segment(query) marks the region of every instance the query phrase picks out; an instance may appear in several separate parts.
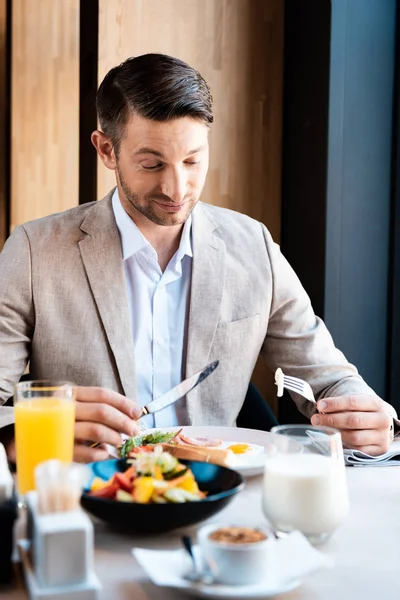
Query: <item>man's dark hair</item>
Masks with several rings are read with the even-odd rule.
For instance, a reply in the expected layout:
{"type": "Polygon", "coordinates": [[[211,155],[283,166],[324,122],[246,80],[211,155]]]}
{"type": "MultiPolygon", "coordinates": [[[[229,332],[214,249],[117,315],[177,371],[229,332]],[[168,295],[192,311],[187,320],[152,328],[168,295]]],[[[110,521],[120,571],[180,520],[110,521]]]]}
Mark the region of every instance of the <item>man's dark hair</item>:
{"type": "Polygon", "coordinates": [[[199,72],[181,60],[167,55],[153,53],[130,58],[112,69],[107,73],[98,90],[96,100],[97,113],[102,131],[111,138],[116,152],[118,153],[124,127],[132,114],[156,121],[164,121],[187,116],[197,119],[210,126],[213,121],[212,96],[208,85],[199,72]]]}

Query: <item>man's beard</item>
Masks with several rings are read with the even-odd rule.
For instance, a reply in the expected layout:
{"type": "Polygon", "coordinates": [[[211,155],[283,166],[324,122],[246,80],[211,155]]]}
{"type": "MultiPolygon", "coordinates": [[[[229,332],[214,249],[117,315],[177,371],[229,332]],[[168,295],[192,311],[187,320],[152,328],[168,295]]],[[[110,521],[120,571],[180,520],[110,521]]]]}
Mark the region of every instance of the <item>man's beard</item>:
{"type": "Polygon", "coordinates": [[[144,197],[144,201],[140,202],[140,196],[133,191],[128,185],[124,179],[117,164],[117,170],[119,182],[124,195],[126,199],[133,208],[155,224],[163,226],[170,226],[183,224],[190,215],[198,201],[198,198],[185,199],[185,206],[182,212],[170,214],[166,213],[161,217],[157,212],[157,204],[153,203],[153,200],[158,200],[167,204],[173,204],[173,201],[168,196],[161,194],[151,194],[144,197]]]}

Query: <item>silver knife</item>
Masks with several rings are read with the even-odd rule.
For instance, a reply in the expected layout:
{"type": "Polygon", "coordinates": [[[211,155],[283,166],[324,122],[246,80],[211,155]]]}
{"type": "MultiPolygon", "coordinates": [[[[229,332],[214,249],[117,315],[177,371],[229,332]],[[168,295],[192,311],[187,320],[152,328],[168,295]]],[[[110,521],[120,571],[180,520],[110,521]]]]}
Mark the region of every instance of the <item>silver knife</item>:
{"type": "MultiPolygon", "coordinates": [[[[219,362],[218,360],[211,363],[203,369],[186,379],[158,398],[147,405],[142,407],[142,413],[139,418],[139,419],[148,414],[156,412],[175,402],[184,396],[204,380],[217,368],[219,362]]],[[[101,445],[101,442],[95,442],[89,446],[91,448],[95,448],[101,445]]],[[[125,440],[127,437],[122,434],[125,440]]]]}
{"type": "Polygon", "coordinates": [[[184,380],[167,392],[151,402],[146,406],[142,406],[142,413],[141,417],[148,414],[156,412],[172,404],[184,396],[204,380],[217,368],[219,362],[218,360],[211,363],[200,371],[188,378],[184,380]]]}

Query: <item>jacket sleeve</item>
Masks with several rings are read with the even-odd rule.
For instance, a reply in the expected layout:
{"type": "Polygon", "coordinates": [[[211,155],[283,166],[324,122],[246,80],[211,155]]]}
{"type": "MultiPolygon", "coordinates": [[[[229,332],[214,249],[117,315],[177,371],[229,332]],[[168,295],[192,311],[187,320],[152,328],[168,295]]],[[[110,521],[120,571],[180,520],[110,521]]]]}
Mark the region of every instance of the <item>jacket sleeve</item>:
{"type": "MultiPolygon", "coordinates": [[[[321,319],[315,315],[309,298],[296,274],[282,254],[278,245],[274,243],[267,229],[262,225],[267,250],[269,257],[273,286],[272,303],[267,333],[263,346],[262,353],[273,371],[279,366],[285,374],[301,378],[310,384],[317,399],[352,394],[375,394],[359,374],[355,366],[349,363],[342,352],[336,348],[330,333],[321,319]]],[[[300,411],[309,417],[316,412],[315,405],[296,394],[291,394],[300,411]]],[[[396,418],[396,410],[387,404],[389,413],[396,418]]]]}
{"type": "Polygon", "coordinates": [[[7,240],[0,255],[0,406],[13,394],[14,383],[18,382],[25,369],[29,359],[30,348],[34,327],[34,309],[32,293],[31,252],[29,239],[23,226],[18,226],[7,240]]]}

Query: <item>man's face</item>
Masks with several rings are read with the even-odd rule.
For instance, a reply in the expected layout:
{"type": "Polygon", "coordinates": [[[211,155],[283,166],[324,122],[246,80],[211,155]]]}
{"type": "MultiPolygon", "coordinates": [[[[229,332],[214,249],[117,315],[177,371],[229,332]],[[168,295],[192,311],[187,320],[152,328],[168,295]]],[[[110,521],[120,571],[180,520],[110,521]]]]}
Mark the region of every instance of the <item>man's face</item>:
{"type": "Polygon", "coordinates": [[[157,225],[170,226],[184,223],[198,201],[205,182],[208,166],[209,153],[208,142],[208,127],[200,121],[189,117],[180,118],[165,122],[156,122],[137,116],[132,116],[125,128],[118,155],[115,159],[115,167],[117,180],[121,194],[121,201],[125,209],[135,221],[141,220],[143,216],[157,225]]]}

